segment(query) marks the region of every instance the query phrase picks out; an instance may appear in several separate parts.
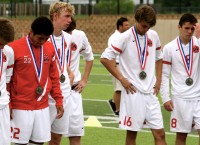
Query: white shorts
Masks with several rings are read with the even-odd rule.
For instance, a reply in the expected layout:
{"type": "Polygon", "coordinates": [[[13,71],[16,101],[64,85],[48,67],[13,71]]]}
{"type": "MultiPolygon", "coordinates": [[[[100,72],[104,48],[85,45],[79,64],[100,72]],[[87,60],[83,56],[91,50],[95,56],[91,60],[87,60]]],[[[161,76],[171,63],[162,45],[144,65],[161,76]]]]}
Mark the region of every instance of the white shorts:
{"type": "Polygon", "coordinates": [[[8,104],[5,108],[1,109],[0,110],[0,145],[10,145],[10,113],[8,104]]]}
{"type": "Polygon", "coordinates": [[[193,124],[194,124],[194,129],[200,129],[200,100],[191,101],[180,99],[175,99],[171,100],[173,101],[174,108],[172,112],[171,113],[170,125],[170,129],[172,132],[176,132],[189,133],[191,132],[193,124]]]}
{"type": "Polygon", "coordinates": [[[71,96],[70,99],[70,105],[68,106],[69,110],[64,110],[67,111],[69,114],[69,124],[68,133],[63,135],[66,137],[79,136],[84,136],[84,118],[83,113],[82,98],[81,94],[72,90],[71,96]]]}
{"type": "Polygon", "coordinates": [[[50,122],[49,111],[49,107],[39,110],[21,110],[13,109],[12,114],[13,119],[11,121],[11,133],[12,131],[11,139],[13,143],[26,144],[30,141],[29,140],[36,142],[45,142],[50,141],[51,137],[50,130],[50,122]]]}
{"type": "Polygon", "coordinates": [[[122,129],[134,131],[140,131],[144,126],[153,129],[162,129],[163,127],[163,120],[160,105],[158,99],[155,95],[151,94],[144,94],[138,91],[136,93],[132,94],[131,93],[127,94],[125,89],[122,92],[120,106],[120,113],[119,120],[120,118],[119,127],[122,129]]]}
{"type": "MultiPolygon", "coordinates": [[[[114,91],[122,91],[123,87],[120,81],[117,79],[112,75],[111,74],[113,83],[114,91]]],[[[119,65],[116,65],[118,70],[119,70],[119,65]]]]}
{"type": "Polygon", "coordinates": [[[70,106],[71,93],[65,93],[63,94],[64,98],[64,102],[63,105],[64,109],[64,113],[62,117],[60,119],[56,119],[57,113],[56,107],[55,104],[51,103],[49,105],[50,114],[51,126],[51,132],[58,134],[68,134],[69,126],[69,111],[71,108],[70,109],[71,104],[70,106]]]}

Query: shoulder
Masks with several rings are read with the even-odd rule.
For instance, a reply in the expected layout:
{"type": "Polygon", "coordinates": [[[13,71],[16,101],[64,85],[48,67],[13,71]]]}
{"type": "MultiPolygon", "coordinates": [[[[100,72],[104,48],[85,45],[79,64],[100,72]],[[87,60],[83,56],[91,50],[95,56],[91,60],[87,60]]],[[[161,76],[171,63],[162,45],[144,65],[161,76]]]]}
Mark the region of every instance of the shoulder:
{"type": "Polygon", "coordinates": [[[120,33],[117,35],[118,39],[126,40],[127,39],[131,39],[130,35],[131,37],[133,34],[133,29],[132,31],[133,27],[132,27],[130,28],[124,32],[122,33],[120,33]]]}
{"type": "Polygon", "coordinates": [[[72,35],[73,35],[86,36],[85,32],[81,30],[75,29],[72,31],[72,35]]]}
{"type": "Polygon", "coordinates": [[[5,45],[3,49],[3,52],[6,53],[4,54],[9,56],[13,54],[13,50],[10,46],[6,45],[5,45]]]}
{"type": "Polygon", "coordinates": [[[166,50],[166,49],[171,50],[171,48],[173,48],[177,46],[177,38],[174,39],[168,43],[164,45],[163,49],[166,50]]]}
{"type": "Polygon", "coordinates": [[[63,35],[65,39],[71,39],[72,37],[70,34],[64,31],[62,31],[63,35]]]}
{"type": "Polygon", "coordinates": [[[26,37],[23,37],[23,38],[16,40],[8,44],[8,46],[12,47],[14,50],[14,48],[23,46],[23,48],[26,43],[27,45],[26,37]]]}
{"type": "Polygon", "coordinates": [[[155,37],[159,37],[157,32],[155,30],[149,29],[147,32],[148,35],[151,36],[155,37]]]}
{"type": "Polygon", "coordinates": [[[64,38],[64,39],[67,43],[71,43],[72,39],[72,35],[71,35],[64,31],[62,31],[64,38]]]}

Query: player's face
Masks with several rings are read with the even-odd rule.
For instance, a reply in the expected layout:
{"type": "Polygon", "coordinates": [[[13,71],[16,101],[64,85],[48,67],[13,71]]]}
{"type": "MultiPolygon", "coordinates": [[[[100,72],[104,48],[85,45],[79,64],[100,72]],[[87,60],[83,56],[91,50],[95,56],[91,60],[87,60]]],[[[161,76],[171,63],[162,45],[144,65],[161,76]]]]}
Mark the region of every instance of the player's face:
{"type": "Polygon", "coordinates": [[[40,34],[35,34],[34,36],[33,32],[30,32],[30,36],[29,34],[31,40],[31,44],[35,47],[39,47],[45,43],[49,38],[49,34],[48,36],[42,34],[38,35],[40,34]]]}
{"type": "Polygon", "coordinates": [[[194,29],[194,24],[189,23],[191,22],[187,22],[185,23],[181,26],[178,26],[180,34],[180,37],[186,40],[190,40],[190,39],[194,33],[195,27],[194,29]]]}
{"type": "Polygon", "coordinates": [[[126,22],[123,22],[122,28],[122,32],[123,32],[129,29],[130,27],[130,25],[128,21],[124,21],[126,22]]]}
{"type": "Polygon", "coordinates": [[[61,30],[63,30],[67,29],[71,22],[72,14],[68,12],[64,11],[60,11],[62,12],[59,14],[55,14],[54,25],[55,27],[55,24],[57,28],[61,30]]]}
{"type": "Polygon", "coordinates": [[[143,35],[150,29],[150,25],[146,22],[144,21],[140,21],[142,22],[137,22],[136,25],[136,30],[138,34],[143,35]]]}

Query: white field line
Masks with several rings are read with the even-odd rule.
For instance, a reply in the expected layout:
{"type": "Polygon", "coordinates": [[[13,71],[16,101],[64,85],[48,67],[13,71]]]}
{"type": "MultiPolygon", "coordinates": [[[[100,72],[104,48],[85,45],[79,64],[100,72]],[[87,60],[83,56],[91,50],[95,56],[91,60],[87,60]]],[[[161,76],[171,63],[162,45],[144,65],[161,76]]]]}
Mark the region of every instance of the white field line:
{"type": "MultiPolygon", "coordinates": [[[[102,121],[98,121],[101,123],[105,123],[103,124],[108,123],[118,123],[118,118],[117,117],[113,117],[99,116],[94,116],[98,119],[110,120],[112,121],[106,121],[108,122],[102,121]],[[113,121],[114,120],[116,121],[113,121]]],[[[122,129],[115,127],[108,127],[102,126],[101,128],[109,129],[118,130],[122,130],[122,129]]],[[[169,132],[165,132],[166,135],[176,135],[176,133],[169,132]]],[[[198,137],[200,136],[198,135],[188,134],[188,136],[197,138],[198,137]]],[[[153,133],[149,130],[141,130],[141,132],[149,133],[153,133]]],[[[87,115],[85,116],[83,117],[86,118],[91,117],[87,115]]]]}
{"type": "MultiPolygon", "coordinates": [[[[122,129],[114,127],[108,127],[102,126],[101,128],[109,129],[122,130],[122,129]]],[[[165,132],[166,135],[176,135],[176,133],[169,132],[165,132]]],[[[200,136],[198,135],[188,134],[188,136],[197,138],[200,136]]],[[[151,133],[153,133],[149,130],[142,130],[139,132],[151,133]]]]}
{"type": "Polygon", "coordinates": [[[90,85],[95,86],[93,85],[97,86],[101,85],[108,86],[114,86],[111,84],[99,84],[89,83],[91,84],[87,84],[88,87],[88,85],[92,86],[90,85]]]}
{"type": "MultiPolygon", "coordinates": [[[[110,120],[106,122],[104,121],[100,121],[100,123],[105,123],[103,124],[108,123],[118,123],[119,118],[118,117],[106,116],[95,116],[97,119],[108,120],[110,120]]],[[[92,101],[103,102],[107,102],[107,100],[93,99],[84,99],[82,100],[88,101],[92,101]]],[[[114,127],[107,127],[103,126],[100,128],[111,129],[121,130],[121,129],[114,127]]],[[[169,132],[165,132],[165,134],[170,135],[176,135],[176,133],[169,132]]],[[[188,134],[188,136],[193,137],[199,137],[199,135],[188,134]]],[[[151,133],[151,131],[149,130],[141,130],[141,132],[151,133]]],[[[85,115],[84,118],[89,118],[91,115],[85,115]]],[[[95,115],[92,115],[93,116],[95,115]]]]}
{"type": "Polygon", "coordinates": [[[101,82],[112,82],[112,80],[101,80],[101,82]]]}
{"type": "Polygon", "coordinates": [[[102,74],[90,73],[90,75],[99,76],[111,76],[111,74],[102,74]]]}
{"type": "Polygon", "coordinates": [[[92,101],[103,102],[107,102],[107,100],[94,99],[84,99],[82,100],[88,101],[92,101]]]}

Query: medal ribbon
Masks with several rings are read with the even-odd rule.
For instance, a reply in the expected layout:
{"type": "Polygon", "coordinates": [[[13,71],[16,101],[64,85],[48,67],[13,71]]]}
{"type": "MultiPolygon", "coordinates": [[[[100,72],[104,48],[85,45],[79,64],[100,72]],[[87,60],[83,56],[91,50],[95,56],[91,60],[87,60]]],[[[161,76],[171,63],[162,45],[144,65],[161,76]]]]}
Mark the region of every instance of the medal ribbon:
{"type": "Polygon", "coordinates": [[[132,28],[132,31],[135,39],[136,45],[138,52],[138,56],[140,61],[141,69],[144,70],[145,68],[147,57],[147,52],[148,48],[147,41],[147,34],[144,35],[145,38],[144,43],[144,47],[143,52],[140,45],[140,43],[137,32],[136,33],[136,28],[134,28],[136,27],[132,28]]]}
{"type": "Polygon", "coordinates": [[[52,42],[53,42],[54,47],[56,54],[57,62],[58,60],[59,64],[58,62],[61,73],[62,74],[64,70],[65,59],[64,55],[65,57],[65,52],[66,44],[64,40],[64,36],[62,36],[62,45],[60,57],[58,53],[58,48],[57,48],[55,40],[53,35],[51,35],[51,37],[50,37],[52,42]]]}
{"type": "Polygon", "coordinates": [[[35,56],[33,50],[33,48],[32,47],[29,39],[28,36],[26,38],[29,50],[31,54],[33,61],[34,59],[33,63],[34,61],[34,66],[37,76],[39,83],[41,78],[43,66],[43,46],[40,47],[40,67],[38,67],[35,56]]]}
{"type": "Polygon", "coordinates": [[[67,58],[67,63],[70,67],[71,54],[71,49],[70,46],[67,52],[67,55],[66,60],[67,58]]]}
{"type": "Polygon", "coordinates": [[[1,69],[0,74],[0,81],[1,79],[3,67],[3,57],[2,53],[3,55],[3,51],[4,50],[0,49],[0,71],[1,69]]]}
{"type": "Polygon", "coordinates": [[[193,39],[190,39],[189,46],[189,57],[188,61],[187,61],[185,53],[182,46],[182,43],[179,36],[177,39],[177,43],[179,48],[182,59],[182,60],[184,64],[185,69],[189,77],[191,76],[192,71],[193,57],[193,49],[192,51],[193,43],[193,39]]]}

